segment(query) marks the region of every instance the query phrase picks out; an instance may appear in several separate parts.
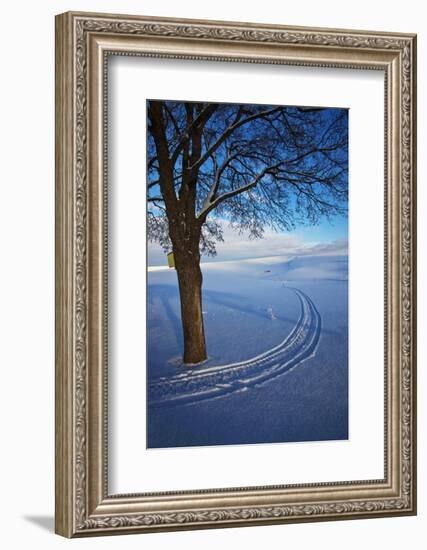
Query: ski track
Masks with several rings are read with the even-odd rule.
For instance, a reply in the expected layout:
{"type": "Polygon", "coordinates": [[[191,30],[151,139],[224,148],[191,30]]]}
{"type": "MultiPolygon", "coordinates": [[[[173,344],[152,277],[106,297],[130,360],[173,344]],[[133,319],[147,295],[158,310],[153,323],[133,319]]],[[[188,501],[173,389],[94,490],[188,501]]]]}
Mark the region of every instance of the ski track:
{"type": "Polygon", "coordinates": [[[188,404],[203,400],[216,398],[234,392],[247,390],[251,386],[259,385],[293,369],[303,361],[311,357],[315,353],[320,336],[321,328],[321,317],[311,299],[299,289],[285,286],[296,294],[300,301],[301,311],[299,319],[291,332],[280,344],[261,354],[248,360],[231,364],[211,367],[205,369],[197,368],[188,369],[185,373],[179,374],[169,378],[159,378],[149,383],[148,404],[150,408],[167,407],[182,404],[188,404]]]}

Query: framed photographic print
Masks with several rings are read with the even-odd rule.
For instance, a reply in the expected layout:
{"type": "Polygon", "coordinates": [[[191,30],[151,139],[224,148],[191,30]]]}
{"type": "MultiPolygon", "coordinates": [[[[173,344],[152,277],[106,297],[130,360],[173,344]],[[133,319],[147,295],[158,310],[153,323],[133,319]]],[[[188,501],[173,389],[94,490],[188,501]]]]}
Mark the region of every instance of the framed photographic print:
{"type": "Polygon", "coordinates": [[[415,35],[67,12],[56,17],[56,532],[66,537],[416,514],[415,362],[416,358],[415,108],[416,42],[415,35]]]}

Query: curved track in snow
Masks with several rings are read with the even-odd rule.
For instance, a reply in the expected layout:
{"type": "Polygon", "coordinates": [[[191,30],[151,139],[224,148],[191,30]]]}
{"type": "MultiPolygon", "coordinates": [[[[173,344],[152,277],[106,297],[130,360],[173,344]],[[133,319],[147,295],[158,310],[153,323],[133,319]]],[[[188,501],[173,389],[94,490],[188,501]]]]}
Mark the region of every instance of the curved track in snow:
{"type": "Polygon", "coordinates": [[[301,307],[300,317],[290,334],[277,346],[257,356],[245,361],[224,365],[205,368],[189,368],[183,373],[169,378],[165,377],[154,380],[149,384],[148,399],[149,406],[154,408],[195,402],[216,397],[237,391],[243,391],[249,387],[269,380],[295,367],[300,363],[314,354],[320,337],[321,327],[321,319],[320,315],[311,299],[303,292],[297,288],[286,287],[294,292],[299,299],[301,307]]]}

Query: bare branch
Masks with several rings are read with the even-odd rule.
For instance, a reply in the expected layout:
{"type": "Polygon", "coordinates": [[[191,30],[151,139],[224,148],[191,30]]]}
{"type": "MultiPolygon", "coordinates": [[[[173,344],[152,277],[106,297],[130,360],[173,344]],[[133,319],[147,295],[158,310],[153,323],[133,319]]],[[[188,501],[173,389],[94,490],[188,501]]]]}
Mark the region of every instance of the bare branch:
{"type": "Polygon", "coordinates": [[[154,197],[148,197],[147,200],[148,202],[152,202],[159,201],[164,202],[164,198],[160,196],[156,196],[154,197]]]}
{"type": "Polygon", "coordinates": [[[243,193],[256,186],[259,182],[266,174],[271,173],[274,169],[279,167],[281,163],[277,163],[276,165],[269,166],[263,169],[259,175],[249,183],[243,186],[225,193],[221,195],[214,200],[205,208],[199,213],[198,219],[202,220],[205,219],[208,214],[221,203],[239,194],[243,193]]]}
{"type": "Polygon", "coordinates": [[[177,145],[171,157],[171,161],[174,166],[179,156],[182,151],[185,144],[187,143],[194,128],[201,127],[205,124],[217,109],[219,105],[211,103],[206,106],[200,113],[191,123],[186,129],[180,140],[177,145]]]}
{"type": "Polygon", "coordinates": [[[204,154],[194,165],[189,168],[195,169],[201,166],[220,146],[233,132],[242,126],[254,120],[267,117],[269,115],[279,111],[281,107],[277,107],[272,109],[253,114],[245,118],[232,123],[223,133],[215,143],[204,154]]]}
{"type": "MultiPolygon", "coordinates": [[[[202,210],[206,209],[212,202],[215,197],[218,190],[221,179],[222,173],[223,175],[225,169],[229,166],[232,161],[238,157],[238,153],[231,155],[229,150],[227,156],[225,160],[219,168],[216,165],[215,174],[215,178],[209,191],[206,197],[203,205],[202,210]]],[[[215,164],[217,164],[216,161],[215,159],[215,164]]]]}
{"type": "Polygon", "coordinates": [[[159,184],[163,198],[170,209],[175,209],[177,201],[174,188],[172,167],[169,159],[168,146],[166,135],[166,129],[162,109],[164,102],[156,101],[149,101],[148,113],[151,123],[151,132],[153,136],[156,148],[157,156],[159,163],[159,184]]]}

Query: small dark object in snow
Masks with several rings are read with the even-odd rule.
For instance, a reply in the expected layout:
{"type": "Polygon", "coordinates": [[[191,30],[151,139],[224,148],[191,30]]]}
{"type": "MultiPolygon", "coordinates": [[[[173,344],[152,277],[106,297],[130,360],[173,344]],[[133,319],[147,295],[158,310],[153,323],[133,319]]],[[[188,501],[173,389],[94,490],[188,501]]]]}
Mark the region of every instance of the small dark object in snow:
{"type": "Polygon", "coordinates": [[[270,308],[267,308],[267,314],[268,318],[272,320],[276,320],[278,318],[275,315],[272,307],[268,307],[270,308]]]}

